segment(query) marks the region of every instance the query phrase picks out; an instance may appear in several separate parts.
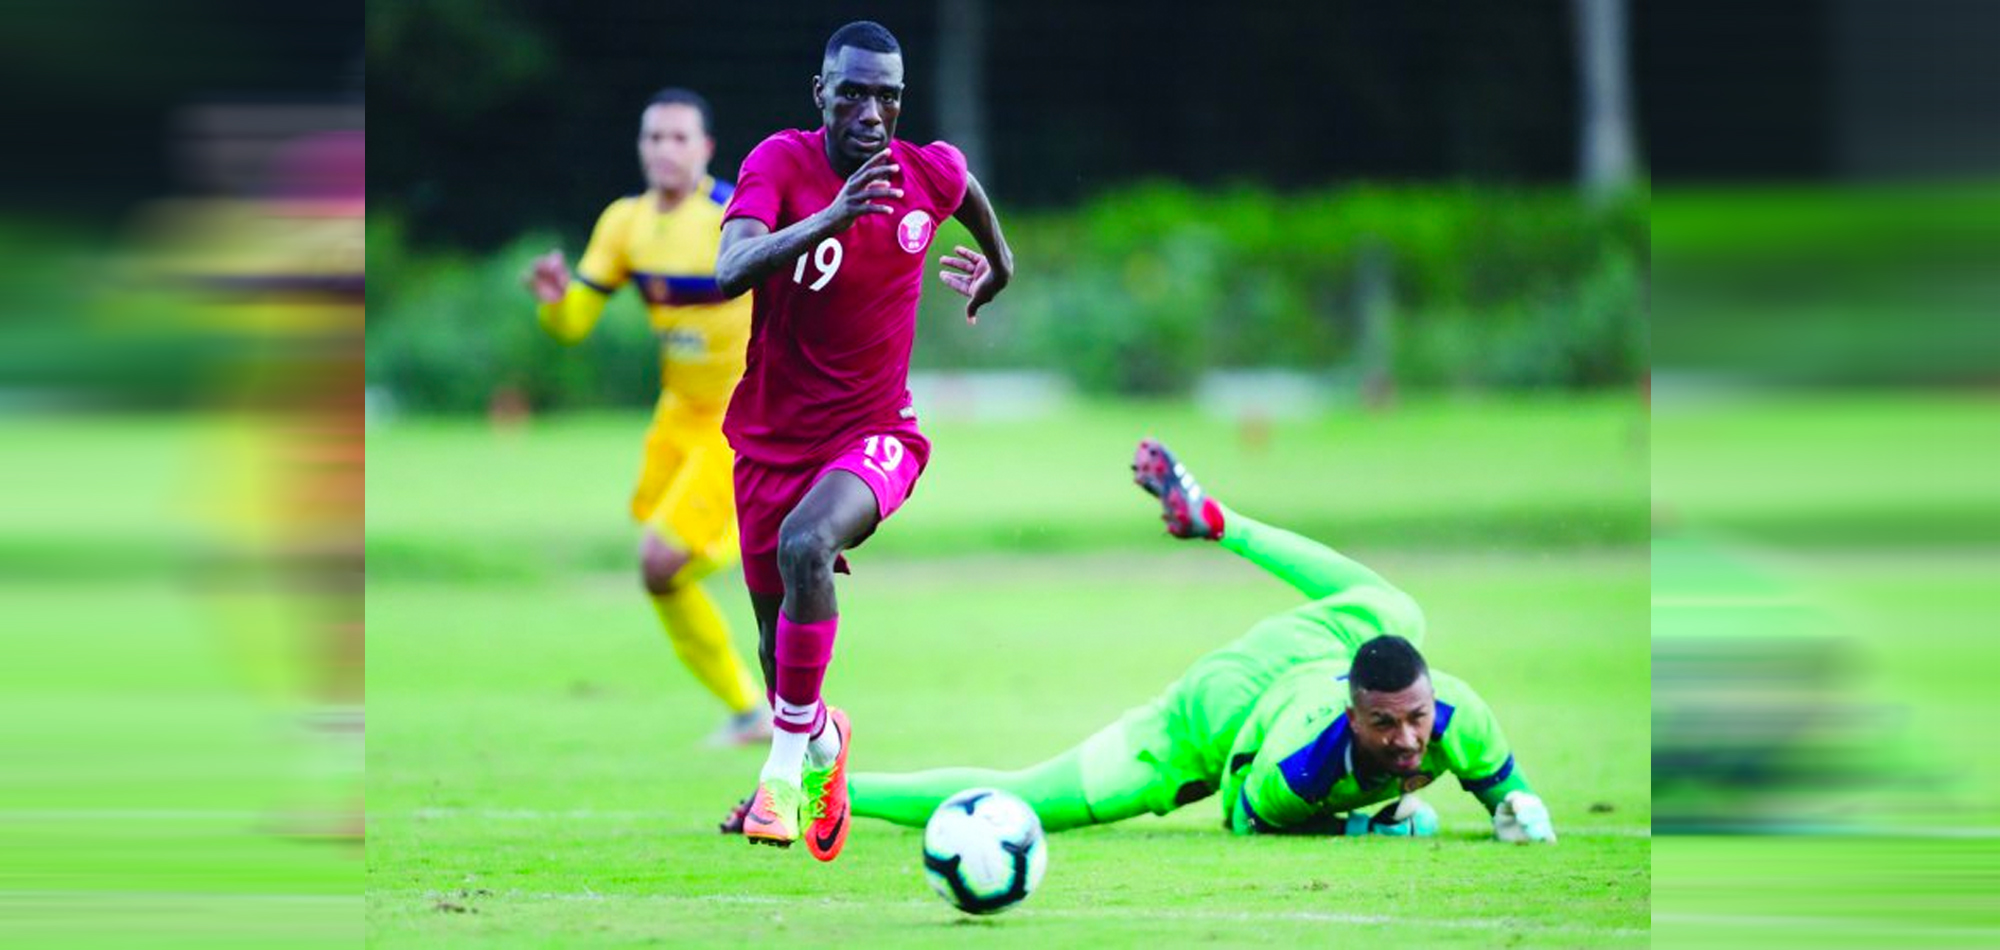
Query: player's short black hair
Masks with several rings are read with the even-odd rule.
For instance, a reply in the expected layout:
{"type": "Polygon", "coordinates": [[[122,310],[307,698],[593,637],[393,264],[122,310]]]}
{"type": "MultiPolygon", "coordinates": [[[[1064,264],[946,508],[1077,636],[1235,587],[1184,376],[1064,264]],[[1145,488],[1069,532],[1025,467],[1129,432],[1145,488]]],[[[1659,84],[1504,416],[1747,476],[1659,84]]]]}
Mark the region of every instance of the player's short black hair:
{"type": "Polygon", "coordinates": [[[900,45],[894,36],[882,25],[873,21],[864,20],[851,22],[837,29],[828,40],[824,52],[824,61],[830,63],[836,58],[840,48],[853,47],[874,52],[890,54],[901,54],[900,45]]]}
{"type": "Polygon", "coordinates": [[[711,109],[707,100],[697,92],[681,87],[666,87],[657,92],[646,102],[646,109],[658,105],[685,105],[693,108],[700,114],[703,134],[713,137],[711,109]]]}
{"type": "Polygon", "coordinates": [[[1350,688],[1379,692],[1396,692],[1411,686],[1419,676],[1427,675],[1427,664],[1413,644],[1398,635],[1383,635],[1367,641],[1357,650],[1349,671],[1350,688]]]}

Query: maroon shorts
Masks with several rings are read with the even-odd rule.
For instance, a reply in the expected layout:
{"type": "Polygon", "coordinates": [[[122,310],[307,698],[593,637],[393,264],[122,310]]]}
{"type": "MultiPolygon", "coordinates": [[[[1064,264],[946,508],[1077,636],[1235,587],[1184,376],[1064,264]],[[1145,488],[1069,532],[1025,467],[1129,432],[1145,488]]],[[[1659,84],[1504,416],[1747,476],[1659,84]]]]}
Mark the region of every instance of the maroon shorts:
{"type": "MultiPolygon", "coordinates": [[[[815,485],[831,470],[846,470],[861,478],[875,494],[880,520],[887,520],[908,498],[928,461],[930,444],[912,420],[881,431],[858,436],[831,461],[817,468],[767,466],[738,455],[734,469],[735,498],[746,587],[753,593],[776,596],[784,594],[784,585],[776,563],[781,523],[815,485]]],[[[843,556],[836,561],[836,571],[848,570],[843,556]]]]}

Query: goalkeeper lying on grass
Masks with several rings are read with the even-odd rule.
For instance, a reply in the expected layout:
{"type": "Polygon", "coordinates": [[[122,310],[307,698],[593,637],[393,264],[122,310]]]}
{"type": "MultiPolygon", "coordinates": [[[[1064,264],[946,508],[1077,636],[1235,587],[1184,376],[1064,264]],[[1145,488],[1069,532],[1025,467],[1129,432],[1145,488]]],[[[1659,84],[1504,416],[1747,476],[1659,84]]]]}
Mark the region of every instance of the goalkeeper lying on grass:
{"type": "Polygon", "coordinates": [[[1298,589],[1310,602],[1253,626],[1244,636],[1199,660],[1162,695],[1048,762],[1015,772],[958,768],[903,774],[854,774],[849,781],[854,814],[920,827],[944,798],[971,786],[998,787],[1018,794],[1034,806],[1049,832],[1169,812],[1220,792],[1225,826],[1237,833],[1284,833],[1429,835],[1438,829],[1436,811],[1411,795],[1447,772],[1488,808],[1499,840],[1553,842],[1556,838],[1546,805],[1530,790],[1491,711],[1468,684],[1427,667],[1417,649],[1424,632],[1423,614],[1412,599],[1366,567],[1309,539],[1254,521],[1209,499],[1163,444],[1149,440],[1140,444],[1134,466],[1137,483],[1160,499],[1171,535],[1217,541],[1298,589]],[[1387,803],[1371,816],[1362,809],[1387,803]]]}

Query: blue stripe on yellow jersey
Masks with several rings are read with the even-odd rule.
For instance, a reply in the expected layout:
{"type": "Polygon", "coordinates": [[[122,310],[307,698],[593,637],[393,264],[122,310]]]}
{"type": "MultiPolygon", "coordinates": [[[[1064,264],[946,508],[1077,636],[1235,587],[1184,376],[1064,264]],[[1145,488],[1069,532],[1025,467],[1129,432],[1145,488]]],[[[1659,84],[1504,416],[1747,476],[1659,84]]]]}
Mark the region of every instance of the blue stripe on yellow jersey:
{"type": "MultiPolygon", "coordinates": [[[[607,295],[630,282],[645,302],[649,324],[662,342],[664,388],[687,403],[721,411],[741,375],[749,332],[751,297],[747,294],[728,300],[720,291],[714,275],[724,208],[733,192],[732,184],[705,177],[687,197],[663,209],[657,195],[644,193],[615,200],[603,211],[574,273],[578,280],[607,295]]],[[[580,332],[588,333],[588,321],[578,321],[580,332]]]]}
{"type": "Polygon", "coordinates": [[[712,273],[693,275],[656,274],[633,270],[631,276],[640,293],[649,304],[663,306],[683,306],[720,303],[728,298],[721,292],[718,282],[712,273]]]}

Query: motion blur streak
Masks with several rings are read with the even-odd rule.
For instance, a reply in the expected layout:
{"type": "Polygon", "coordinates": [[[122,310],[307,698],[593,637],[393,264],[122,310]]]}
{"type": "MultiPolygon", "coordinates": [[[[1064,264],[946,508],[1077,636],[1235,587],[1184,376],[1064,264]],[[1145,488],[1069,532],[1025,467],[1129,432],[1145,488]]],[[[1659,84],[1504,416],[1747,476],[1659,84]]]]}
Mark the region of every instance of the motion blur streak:
{"type": "Polygon", "coordinates": [[[0,919],[0,942],[10,946],[348,946],[359,940],[363,756],[361,593],[364,118],[356,61],[360,13],[308,2],[265,13],[217,0],[167,7],[110,0],[62,15],[10,8],[0,26],[14,96],[0,110],[10,129],[35,131],[34,147],[12,150],[0,206],[0,249],[10,262],[0,281],[0,425],[8,490],[0,504],[0,718],[0,919]]]}
{"type": "Polygon", "coordinates": [[[2000,103],[2000,73],[1983,52],[2000,34],[2000,16],[1988,6],[1843,2],[1751,23],[1709,3],[1677,7],[1657,22],[1666,91],[1710,48],[1726,50],[1727,68],[1692,67],[1743,95],[1722,113],[1765,119],[1740,126],[1696,120],[1650,131],[1682,142],[1680,180],[1657,186],[1653,228],[1658,316],[1653,380],[1655,939],[1662,946],[1913,943],[1993,946],[2000,930],[2000,754],[1987,739],[2000,718],[1989,684],[2000,654],[1991,619],[2000,613],[2000,405],[1992,386],[2000,377],[2000,176],[1985,117],[2000,103]],[[1806,130],[1782,149],[1757,136],[1806,130]],[[1775,30],[1801,42],[1770,45],[1775,30]]]}

